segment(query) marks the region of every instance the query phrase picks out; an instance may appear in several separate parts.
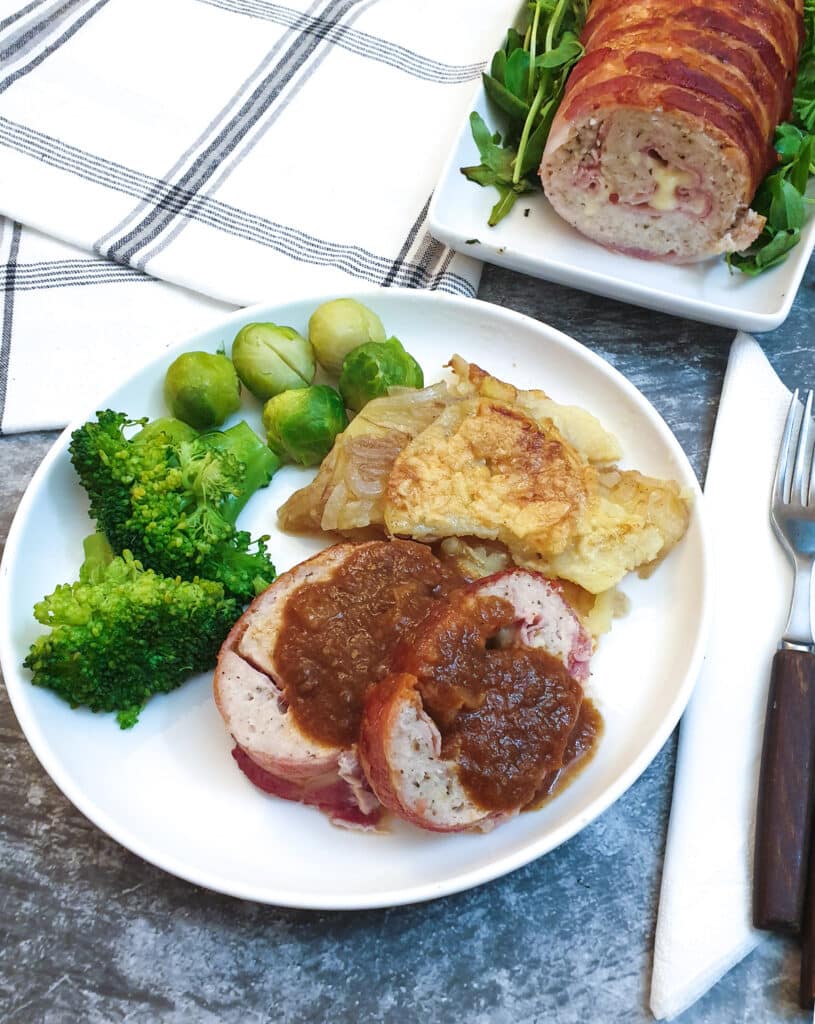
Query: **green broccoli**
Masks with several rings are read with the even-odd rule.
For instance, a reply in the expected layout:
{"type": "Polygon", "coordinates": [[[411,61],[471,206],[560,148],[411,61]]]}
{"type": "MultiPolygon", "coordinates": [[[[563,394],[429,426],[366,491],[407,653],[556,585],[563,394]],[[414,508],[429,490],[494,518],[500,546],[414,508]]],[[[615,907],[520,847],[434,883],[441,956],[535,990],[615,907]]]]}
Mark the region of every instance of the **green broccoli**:
{"type": "Polygon", "coordinates": [[[212,668],[221,644],[242,608],[236,599],[225,595],[222,584],[203,579],[166,578],[142,566],[127,549],[117,558],[105,538],[99,532],[85,540],[85,558],[78,583],[60,585],[33,608],[37,621],[52,628],[34,641],[23,665],[33,673],[32,684],[53,690],[73,707],[83,705],[94,711],[117,711],[117,720],[123,729],[133,726],[150,695],[175,689],[191,674],[212,668]]]}
{"type": "Polygon", "coordinates": [[[247,601],[274,580],[275,571],[266,551],[265,536],[253,542],[247,532],[236,529],[237,517],[251,495],[269,482],[281,462],[244,421],[224,432],[212,431],[192,437],[171,427],[172,419],[150,424],[145,420],[132,420],[122,413],[106,410],[73,432],[69,450],[73,464],[90,501],[90,514],[118,554],[128,549],[143,565],[162,575],[190,580],[197,576],[223,583],[228,595],[247,601]],[[137,425],[145,428],[131,437],[125,432],[137,425]]]}

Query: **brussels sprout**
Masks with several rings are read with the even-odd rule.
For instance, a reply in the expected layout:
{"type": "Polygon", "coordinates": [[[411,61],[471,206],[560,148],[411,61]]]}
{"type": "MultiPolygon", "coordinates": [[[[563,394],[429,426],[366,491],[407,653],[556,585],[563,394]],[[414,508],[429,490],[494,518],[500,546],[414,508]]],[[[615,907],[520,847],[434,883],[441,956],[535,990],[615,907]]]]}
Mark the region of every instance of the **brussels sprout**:
{"type": "Polygon", "coordinates": [[[387,394],[389,388],[397,386],[420,388],[424,386],[423,373],[418,363],[403,347],[397,338],[391,337],[387,341],[367,343],[353,350],[345,357],[339,383],[339,389],[347,407],[357,411],[374,398],[387,394]]]}
{"type": "Polygon", "coordinates": [[[172,363],[167,371],[164,384],[164,396],[173,416],[200,430],[220,426],[240,405],[240,385],[234,366],[225,355],[205,352],[189,352],[181,355],[172,363]]]}
{"type": "Polygon", "coordinates": [[[374,312],[355,300],[347,298],[341,298],[322,304],[311,316],[309,322],[309,338],[314,348],[318,362],[329,372],[339,376],[344,358],[352,349],[371,341],[384,341],[386,334],[381,321],[374,312]]]}
{"type": "Polygon", "coordinates": [[[286,390],[306,387],[312,382],[316,369],[314,353],[311,343],[292,328],[271,323],[252,323],[244,326],[238,333],[233,342],[231,356],[236,370],[242,382],[257,398],[264,401],[286,390]]]}
{"type": "Polygon", "coordinates": [[[266,430],[269,447],[282,458],[307,466],[318,465],[332,448],[335,438],[348,424],[347,415],[340,395],[331,387],[324,385],[315,385],[310,387],[287,391],[268,400],[263,408],[263,423],[266,430]]]}

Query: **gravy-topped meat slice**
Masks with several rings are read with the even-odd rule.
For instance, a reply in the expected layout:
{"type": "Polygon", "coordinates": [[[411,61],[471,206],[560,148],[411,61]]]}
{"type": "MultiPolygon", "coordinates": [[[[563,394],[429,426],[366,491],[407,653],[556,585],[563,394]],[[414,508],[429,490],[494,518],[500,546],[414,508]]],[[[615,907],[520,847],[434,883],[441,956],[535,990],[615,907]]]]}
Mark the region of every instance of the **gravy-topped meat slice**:
{"type": "Polygon", "coordinates": [[[563,766],[567,743],[578,720],[592,647],[591,639],[555,585],[535,572],[517,569],[498,574],[451,593],[417,629],[410,644],[400,644],[393,655],[393,673],[368,692],[360,735],[359,757],[374,792],[383,805],[419,827],[441,832],[490,827],[531,803],[549,777],[563,766]]]}
{"type": "Polygon", "coordinates": [[[260,788],[284,798],[319,806],[337,823],[362,827],[376,824],[382,811],[358,765],[356,747],[365,691],[386,674],[393,645],[408,638],[438,600],[463,582],[460,576],[436,558],[426,546],[408,540],[337,544],[279,577],[247,610],[234,626],[220,652],[214,683],[216,704],[237,746],[232,754],[246,775],[260,788]]]}

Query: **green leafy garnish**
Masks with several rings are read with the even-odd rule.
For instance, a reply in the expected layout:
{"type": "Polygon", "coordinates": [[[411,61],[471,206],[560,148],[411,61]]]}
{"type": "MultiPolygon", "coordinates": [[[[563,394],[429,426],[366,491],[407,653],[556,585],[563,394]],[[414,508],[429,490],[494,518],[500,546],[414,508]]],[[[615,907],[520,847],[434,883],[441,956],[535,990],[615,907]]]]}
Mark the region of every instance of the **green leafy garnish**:
{"type": "Polygon", "coordinates": [[[533,190],[535,185],[525,180],[516,184],[513,180],[516,152],[504,144],[503,147],[500,133],[491,134],[484,121],[477,112],[472,112],[470,116],[471,130],[483,163],[479,165],[461,169],[468,179],[482,186],[493,186],[498,190],[500,198],[493,208],[488,221],[490,226],[497,224],[511,209],[517,195],[533,190]]]}
{"type": "Polygon", "coordinates": [[[577,37],[585,21],[589,0],[534,0],[530,5],[530,23],[523,36],[513,28],[509,29],[504,45],[493,57],[489,72],[482,75],[486,95],[506,117],[505,133],[492,132],[475,111],[470,116],[471,131],[481,159],[481,164],[460,169],[470,181],[497,189],[499,197],[490,214],[488,224],[493,227],[511,210],[518,196],[541,189],[537,171],[556,110],[562,98],[569,72],[585,51],[577,37]]]}
{"type": "Polygon", "coordinates": [[[776,130],[775,148],[779,155],[779,166],[764,178],[751,204],[754,210],[766,218],[765,226],[756,241],[745,252],[729,254],[725,257],[729,266],[753,277],[782,263],[800,239],[800,232],[806,219],[808,200],[805,194],[810,175],[815,173],[815,136],[799,125],[784,122],[776,130]]]}

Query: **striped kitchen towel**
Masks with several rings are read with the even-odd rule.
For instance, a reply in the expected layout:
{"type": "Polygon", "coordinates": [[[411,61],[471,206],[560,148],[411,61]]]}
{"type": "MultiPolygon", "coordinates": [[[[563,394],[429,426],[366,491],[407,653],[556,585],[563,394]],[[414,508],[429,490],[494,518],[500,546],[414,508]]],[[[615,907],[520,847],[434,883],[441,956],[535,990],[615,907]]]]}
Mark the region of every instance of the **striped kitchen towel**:
{"type": "Polygon", "coordinates": [[[0,0],[0,214],[0,278],[3,288],[0,364],[0,431],[61,427],[124,375],[171,342],[236,306],[319,293],[340,294],[362,286],[399,285],[474,295],[480,264],[441,246],[426,231],[427,206],[449,145],[467,112],[482,67],[519,9],[517,0],[292,0],[284,5],[262,0],[34,0],[24,5],[0,0]]]}

